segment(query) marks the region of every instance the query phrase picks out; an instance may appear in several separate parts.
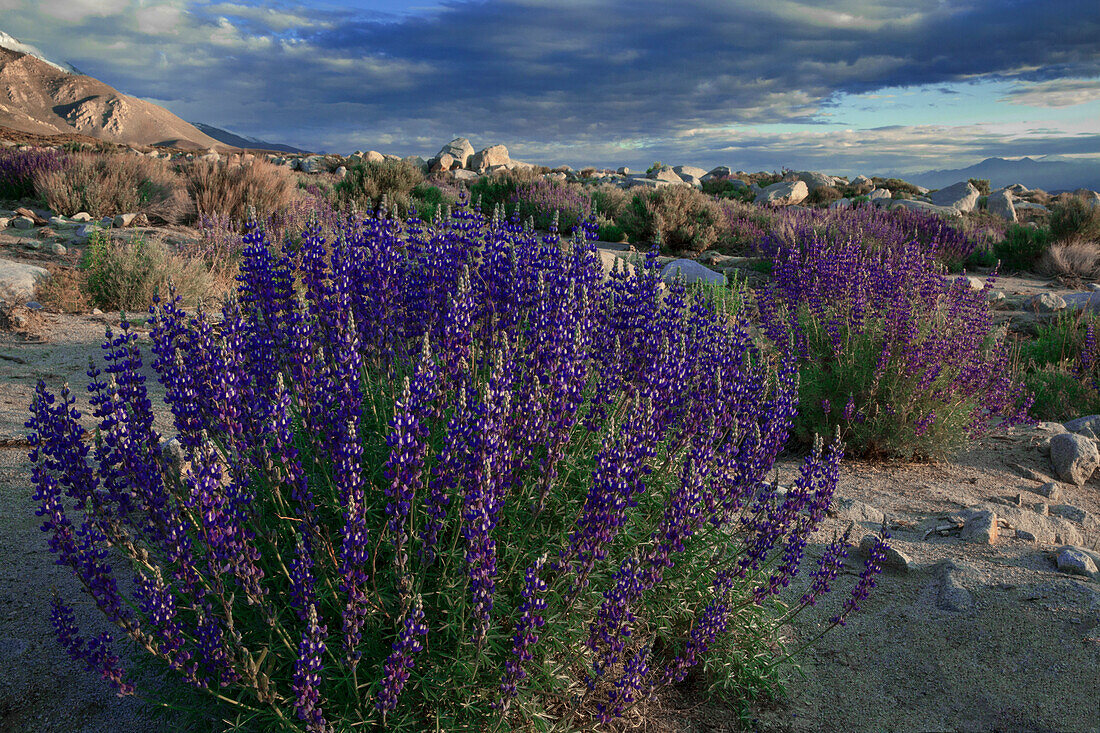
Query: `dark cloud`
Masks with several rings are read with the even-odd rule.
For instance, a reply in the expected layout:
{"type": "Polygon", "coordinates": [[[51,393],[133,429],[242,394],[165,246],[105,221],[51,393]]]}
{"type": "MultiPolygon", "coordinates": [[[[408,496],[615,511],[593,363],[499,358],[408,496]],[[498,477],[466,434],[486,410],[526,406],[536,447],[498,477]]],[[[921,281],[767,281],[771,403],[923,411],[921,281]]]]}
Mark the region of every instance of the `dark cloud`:
{"type": "MultiPolygon", "coordinates": [[[[690,130],[775,123],[819,123],[837,95],[866,93],[885,88],[993,79],[1033,82],[1100,76],[1100,4],[1095,0],[905,1],[831,0],[827,2],[686,0],[491,0],[487,2],[446,2],[429,15],[397,16],[296,3],[192,3],[174,33],[142,34],[140,21],[109,16],[84,18],[79,28],[85,57],[71,58],[78,66],[133,94],[164,100],[194,119],[313,148],[387,147],[398,152],[430,153],[455,133],[488,143],[502,141],[529,158],[579,160],[570,153],[606,151],[595,163],[634,162],[618,143],[644,147],[646,158],[670,146],[719,141],[722,135],[683,136],[690,130]],[[162,67],[127,62],[105,51],[113,47],[132,48],[140,55],[163,55],[162,67]]],[[[721,145],[710,150],[706,160],[722,153],[721,145]]],[[[748,150],[735,139],[728,150],[748,150]]]]}

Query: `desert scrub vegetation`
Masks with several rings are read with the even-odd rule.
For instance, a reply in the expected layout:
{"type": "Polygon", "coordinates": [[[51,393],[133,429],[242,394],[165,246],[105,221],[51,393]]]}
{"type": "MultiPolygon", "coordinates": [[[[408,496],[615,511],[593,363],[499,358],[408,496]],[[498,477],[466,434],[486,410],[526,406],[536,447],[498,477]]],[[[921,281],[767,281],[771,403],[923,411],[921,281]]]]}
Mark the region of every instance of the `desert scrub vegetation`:
{"type": "Polygon", "coordinates": [[[1016,353],[1017,368],[1024,382],[1035,396],[1031,412],[1036,419],[1062,421],[1069,417],[1100,412],[1100,317],[1086,310],[1058,312],[1050,321],[1038,324],[1033,338],[1019,340],[1016,353]]]}
{"type": "Polygon", "coordinates": [[[194,207],[194,216],[197,221],[205,216],[222,216],[241,226],[251,217],[266,218],[286,211],[298,194],[296,182],[287,169],[257,159],[246,165],[235,165],[199,160],[183,166],[181,170],[184,184],[194,207]]]}
{"type": "Polygon", "coordinates": [[[381,205],[384,197],[388,209],[404,217],[414,205],[412,192],[425,181],[423,172],[410,162],[402,160],[386,160],[379,162],[367,161],[351,166],[346,176],[333,187],[333,196],[337,204],[343,208],[353,206],[361,210],[374,211],[381,205]]]}
{"type": "Polygon", "coordinates": [[[192,304],[205,300],[217,300],[219,293],[216,284],[204,262],[199,258],[183,255],[159,237],[132,236],[122,241],[110,238],[106,232],[100,230],[92,233],[80,266],[83,273],[80,285],[81,289],[90,303],[105,310],[142,311],[151,306],[159,295],[166,295],[171,287],[183,301],[192,304]]]}
{"type": "Polygon", "coordinates": [[[620,223],[633,242],[659,242],[663,250],[672,254],[697,255],[715,245],[727,231],[726,218],[722,209],[716,201],[686,186],[667,186],[635,194],[620,223]]]}
{"type": "MultiPolygon", "coordinates": [[[[805,543],[828,511],[836,484],[842,446],[815,444],[785,493],[766,481],[795,417],[797,388],[793,359],[758,354],[743,320],[722,318],[678,283],[662,288],[655,256],[605,279],[590,224],[569,244],[459,205],[431,236],[404,237],[402,223],[391,218],[352,218],[334,240],[308,232],[295,246],[279,247],[256,229],[247,235],[237,299],[224,308],[217,329],[208,312],[186,313],[174,298],[159,303],[151,320],[151,365],[163,382],[174,420],[175,458],[153,426],[139,346],[127,324],[107,336],[104,368],[89,371],[98,439],[88,443],[72,393],[36,390],[30,426],[36,502],[53,551],[120,636],[211,705],[210,716],[240,730],[324,731],[366,726],[394,730],[591,729],[635,711],[654,694],[703,668],[754,691],[784,657],[769,657],[777,629],[813,605],[835,584],[847,552],[847,533],[828,542],[800,596],[776,602],[800,567],[805,543]]],[[[70,607],[56,597],[50,614],[62,647],[124,695],[135,690],[109,635],[89,636],[70,607]]],[[[827,626],[841,625],[864,602],[881,567],[886,545],[881,537],[827,626]]]]}
{"type": "Polygon", "coordinates": [[[81,153],[68,156],[66,164],[59,169],[39,171],[34,180],[36,194],[54,211],[69,216],[85,211],[97,218],[125,213],[142,213],[151,220],[171,224],[185,220],[191,207],[179,173],[164,160],[124,154],[81,153]]]}
{"type": "Polygon", "coordinates": [[[1084,240],[1094,242],[1100,242],[1100,206],[1092,206],[1079,196],[1069,196],[1064,200],[1060,201],[1051,208],[1049,224],[1051,235],[1055,240],[1084,240]]]}
{"type": "Polygon", "coordinates": [[[995,419],[1005,426],[1027,421],[1030,396],[1011,370],[1011,346],[997,336],[983,290],[972,290],[966,278],[945,277],[936,248],[906,236],[886,242],[880,229],[874,242],[836,230],[833,234],[805,225],[776,252],[772,283],[757,295],[761,326],[776,348],[796,353],[800,369],[800,409],[792,434],[807,445],[817,435],[838,431],[853,455],[895,456],[907,459],[946,456],[970,439],[984,432],[995,419]]]}
{"type": "Polygon", "coordinates": [[[993,245],[993,253],[1000,262],[1002,273],[1035,271],[1037,264],[1051,246],[1052,238],[1050,231],[1044,228],[1033,228],[1014,224],[1007,227],[1003,240],[993,245]]]}
{"type": "Polygon", "coordinates": [[[66,166],[67,157],[60,152],[35,149],[26,150],[0,149],[0,199],[12,201],[35,198],[37,194],[35,187],[35,180],[37,176],[62,170],[66,166]]]}
{"type": "Polygon", "coordinates": [[[1073,281],[1100,279],[1100,242],[1078,238],[1056,242],[1048,247],[1038,259],[1035,270],[1041,274],[1073,281]]]}

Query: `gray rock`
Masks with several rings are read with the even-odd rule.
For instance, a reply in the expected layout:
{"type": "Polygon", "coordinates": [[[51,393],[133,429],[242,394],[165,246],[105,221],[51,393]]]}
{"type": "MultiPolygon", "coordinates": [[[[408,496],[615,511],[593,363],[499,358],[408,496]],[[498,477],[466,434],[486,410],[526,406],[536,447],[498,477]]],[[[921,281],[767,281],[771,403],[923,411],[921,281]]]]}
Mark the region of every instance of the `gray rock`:
{"type": "Polygon", "coordinates": [[[985,282],[980,278],[972,276],[967,276],[966,279],[969,289],[976,292],[982,291],[985,287],[985,282]]]}
{"type": "Polygon", "coordinates": [[[1087,511],[1076,506],[1068,504],[1057,504],[1049,508],[1050,514],[1083,524],[1087,519],[1089,515],[1087,511]]]}
{"type": "Polygon", "coordinates": [[[76,221],[67,219],[59,216],[54,216],[49,219],[50,226],[59,230],[71,229],[75,228],[79,225],[76,221]]]}
{"type": "Polygon", "coordinates": [[[47,254],[55,256],[64,256],[67,252],[67,248],[62,244],[55,242],[46,242],[42,244],[41,250],[47,254]]]}
{"type": "MultiPolygon", "coordinates": [[[[883,562],[883,567],[900,571],[904,573],[909,573],[913,560],[895,547],[891,546],[887,549],[885,558],[883,562]]],[[[864,555],[868,555],[875,543],[876,539],[875,535],[868,534],[861,539],[860,546],[860,550],[864,555]]]]}
{"type": "Polygon", "coordinates": [[[804,181],[793,181],[789,182],[777,182],[762,189],[755,199],[755,203],[763,203],[779,205],[786,205],[799,204],[809,196],[809,190],[804,181]]]}
{"type": "Polygon", "coordinates": [[[930,194],[928,198],[933,205],[949,207],[959,212],[968,212],[973,211],[980,195],[978,189],[967,181],[957,183],[930,194]]]}
{"type": "Polygon", "coordinates": [[[1041,293],[1032,297],[1028,302],[1028,309],[1037,313],[1052,313],[1063,310],[1067,307],[1066,301],[1059,295],[1052,293],[1041,293]]]}
{"type": "Polygon", "coordinates": [[[1053,501],[1060,501],[1063,495],[1061,484],[1054,482],[1048,482],[1039,487],[1036,492],[1037,493],[1053,501]]]}
{"type": "Polygon", "coordinates": [[[669,282],[673,280],[679,275],[689,284],[699,282],[726,284],[726,278],[724,274],[716,272],[693,260],[680,258],[668,263],[662,269],[660,275],[663,281],[669,282]]]}
{"type": "Polygon", "coordinates": [[[48,271],[37,266],[0,259],[0,300],[18,303],[23,303],[34,300],[36,287],[42,281],[49,277],[48,271]]]}
{"type": "Polygon", "coordinates": [[[871,523],[880,526],[886,519],[886,515],[879,509],[857,499],[839,498],[834,501],[834,508],[837,513],[853,521],[871,523]]]}
{"type": "Polygon", "coordinates": [[[629,175],[631,171],[629,167],[625,166],[620,166],[617,170],[617,174],[622,176],[629,175]]]}
{"type": "Polygon", "coordinates": [[[9,225],[13,228],[21,230],[28,230],[34,228],[34,220],[25,216],[19,216],[10,220],[9,225]]]}
{"type": "Polygon", "coordinates": [[[940,206],[927,202],[911,199],[898,199],[891,202],[890,208],[903,208],[948,216],[958,215],[959,211],[951,207],[940,206]]]}
{"type": "Polygon", "coordinates": [[[685,181],[670,167],[666,166],[662,166],[658,168],[647,172],[646,179],[654,181],[662,181],[668,183],[682,183],[685,181]]]}
{"type": "Polygon", "coordinates": [[[113,220],[113,226],[117,228],[124,228],[129,226],[133,223],[137,216],[137,214],[129,213],[121,214],[115,216],[113,220]]]}
{"type": "Polygon", "coordinates": [[[1074,433],[1062,433],[1051,438],[1050,458],[1053,469],[1060,480],[1078,485],[1082,485],[1089,479],[1100,464],[1100,454],[1093,440],[1074,433]]]}
{"type": "Polygon", "coordinates": [[[345,166],[341,165],[342,166],[338,166],[334,172],[337,177],[341,179],[347,177],[348,170],[345,166]]]}
{"type": "Polygon", "coordinates": [[[1013,201],[1013,196],[1008,190],[1001,190],[993,193],[988,196],[986,206],[986,210],[990,213],[998,216],[1008,221],[1013,222],[1017,221],[1017,216],[1013,201]]]}
{"type": "Polygon", "coordinates": [[[1084,548],[1065,546],[1058,550],[1056,556],[1056,563],[1059,571],[1091,578],[1097,578],[1099,573],[1096,562],[1084,548]]]}
{"type": "Polygon", "coordinates": [[[683,179],[686,180],[692,179],[701,180],[708,172],[701,168],[692,166],[674,166],[673,171],[683,179]]]}
{"type": "Polygon", "coordinates": [[[509,164],[511,161],[507,147],[501,144],[496,144],[488,147],[474,154],[467,162],[468,167],[473,170],[484,171],[494,166],[509,164]]]}
{"type": "Polygon", "coordinates": [[[1022,529],[1015,529],[1016,538],[1022,541],[1030,542],[1034,543],[1037,539],[1035,535],[1029,531],[1022,529]]]}
{"type": "Polygon", "coordinates": [[[960,583],[954,571],[958,569],[952,562],[948,561],[941,565],[938,591],[935,605],[942,610],[953,612],[963,612],[971,609],[974,604],[973,598],[969,591],[960,583]]]}
{"type": "Polygon", "coordinates": [[[1030,210],[1042,213],[1049,213],[1049,208],[1041,204],[1028,201],[1015,201],[1014,204],[1015,211],[1030,210]]]}
{"type": "Polygon", "coordinates": [[[733,172],[728,166],[717,166],[708,172],[703,178],[704,181],[708,181],[715,178],[730,177],[733,172]]]}
{"type": "Polygon", "coordinates": [[[841,198],[837,200],[830,203],[828,208],[831,210],[840,209],[846,209],[851,208],[852,204],[850,199],[846,198],[841,198]]]}
{"type": "Polygon", "coordinates": [[[892,198],[892,193],[887,189],[880,189],[876,188],[870,192],[869,197],[871,201],[883,200],[884,199],[888,200],[892,198]]]}
{"type": "Polygon", "coordinates": [[[861,174],[857,176],[851,180],[851,185],[858,187],[858,186],[873,185],[873,181],[866,176],[861,174]]]}
{"type": "Polygon", "coordinates": [[[1071,293],[1061,296],[1065,302],[1067,307],[1076,310],[1083,310],[1100,311],[1100,291],[1092,291],[1083,293],[1071,293]]]}
{"type": "Polygon", "coordinates": [[[474,148],[468,139],[459,136],[443,146],[435,157],[435,159],[439,159],[444,155],[449,155],[458,168],[464,168],[466,167],[470,157],[474,155],[474,148]]]}
{"type": "Polygon", "coordinates": [[[1063,424],[1065,431],[1073,433],[1083,434],[1087,431],[1093,434],[1100,434],[1100,415],[1088,415],[1068,421],[1063,424]]]}
{"type": "Polygon", "coordinates": [[[453,172],[454,177],[456,180],[469,181],[474,181],[479,178],[479,174],[475,171],[462,169],[458,169],[453,172]]]}
{"type": "Polygon", "coordinates": [[[996,544],[999,537],[999,531],[996,512],[992,510],[979,510],[971,513],[966,519],[959,536],[963,540],[985,544],[996,544]]]}
{"type": "Polygon", "coordinates": [[[835,179],[831,176],[815,171],[803,171],[795,174],[795,178],[805,183],[811,193],[819,188],[831,186],[835,185],[835,179]]]}

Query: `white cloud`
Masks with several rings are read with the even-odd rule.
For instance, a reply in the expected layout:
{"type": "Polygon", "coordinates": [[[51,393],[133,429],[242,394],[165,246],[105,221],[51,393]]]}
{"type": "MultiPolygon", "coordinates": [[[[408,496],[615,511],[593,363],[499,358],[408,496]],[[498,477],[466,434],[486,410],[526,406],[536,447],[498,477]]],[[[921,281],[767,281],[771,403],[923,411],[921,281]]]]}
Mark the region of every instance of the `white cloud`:
{"type": "Polygon", "coordinates": [[[1100,100],[1100,78],[1095,79],[1061,79],[1043,82],[1021,82],[1002,99],[1013,104],[1044,108],[1059,108],[1079,105],[1100,100]]]}

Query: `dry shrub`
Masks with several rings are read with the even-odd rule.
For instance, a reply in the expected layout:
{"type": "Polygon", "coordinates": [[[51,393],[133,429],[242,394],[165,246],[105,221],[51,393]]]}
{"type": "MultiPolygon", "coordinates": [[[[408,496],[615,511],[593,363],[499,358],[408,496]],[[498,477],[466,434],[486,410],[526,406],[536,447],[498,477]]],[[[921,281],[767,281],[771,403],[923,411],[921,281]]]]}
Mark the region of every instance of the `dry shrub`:
{"type": "Polygon", "coordinates": [[[65,215],[87,212],[96,218],[126,213],[143,213],[152,220],[167,223],[177,223],[183,220],[190,206],[182,179],[164,160],[132,155],[83,153],[71,157],[70,162],[63,170],[43,172],[35,177],[35,188],[38,194],[53,211],[65,215]]]}
{"type": "Polygon", "coordinates": [[[90,240],[82,265],[86,271],[85,292],[93,304],[105,310],[143,310],[149,307],[158,294],[167,294],[170,285],[174,286],[176,292],[187,305],[217,297],[225,293],[219,291],[204,262],[201,258],[181,254],[172,246],[157,237],[146,239],[135,236],[124,241],[112,240],[101,231],[90,240]]]}
{"type": "Polygon", "coordinates": [[[86,282],[86,272],[77,268],[47,264],[46,268],[50,273],[50,277],[42,282],[36,289],[37,300],[47,309],[54,312],[69,313],[83,313],[89,310],[90,302],[84,290],[86,282]]]}
{"type": "Polygon", "coordinates": [[[601,216],[609,220],[616,221],[622,216],[629,206],[634,195],[615,185],[604,183],[587,189],[591,199],[593,209],[601,216]]]}
{"type": "Polygon", "coordinates": [[[1093,205],[1080,196],[1060,194],[1058,203],[1052,208],[1049,220],[1051,233],[1055,239],[1072,240],[1079,238],[1094,241],[1100,240],[1100,206],[1093,205]]]}
{"type": "Polygon", "coordinates": [[[1100,277],[1100,244],[1082,239],[1054,243],[1038,260],[1037,271],[1047,276],[1080,279],[1095,279],[1100,277]]]}
{"type": "Polygon", "coordinates": [[[826,205],[834,201],[839,200],[842,196],[841,192],[836,187],[830,186],[820,186],[810,193],[808,200],[812,204],[822,204],[826,205]]]}
{"type": "Polygon", "coordinates": [[[246,166],[240,165],[232,166],[211,161],[199,160],[185,167],[182,172],[186,182],[187,191],[193,203],[197,216],[223,216],[236,223],[245,222],[251,206],[258,218],[265,219],[273,214],[282,213],[290,206],[297,192],[296,182],[288,169],[258,159],[246,166]]]}
{"type": "Polygon", "coordinates": [[[637,242],[656,241],[659,237],[663,250],[676,254],[697,255],[714,245],[728,230],[725,214],[717,202],[692,188],[685,186],[667,186],[634,196],[628,209],[622,217],[623,228],[629,233],[631,240],[637,242]]]}
{"type": "Polygon", "coordinates": [[[424,180],[423,171],[417,166],[405,160],[387,160],[380,162],[364,162],[350,167],[346,176],[332,190],[337,203],[343,206],[354,205],[361,209],[374,210],[379,206],[384,195],[391,211],[395,211],[404,217],[412,206],[412,193],[424,180]]]}

